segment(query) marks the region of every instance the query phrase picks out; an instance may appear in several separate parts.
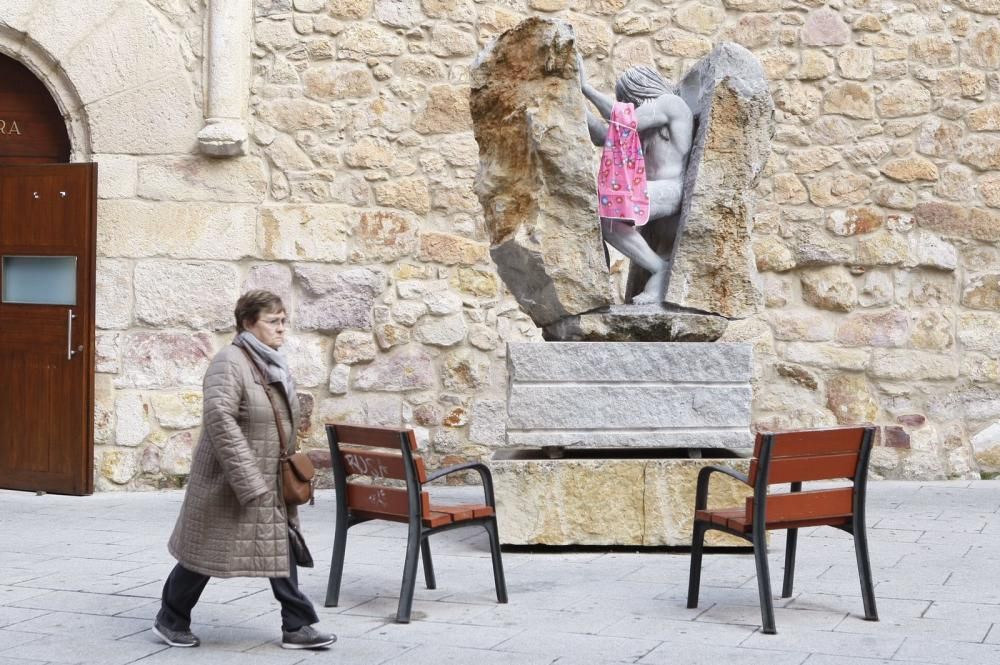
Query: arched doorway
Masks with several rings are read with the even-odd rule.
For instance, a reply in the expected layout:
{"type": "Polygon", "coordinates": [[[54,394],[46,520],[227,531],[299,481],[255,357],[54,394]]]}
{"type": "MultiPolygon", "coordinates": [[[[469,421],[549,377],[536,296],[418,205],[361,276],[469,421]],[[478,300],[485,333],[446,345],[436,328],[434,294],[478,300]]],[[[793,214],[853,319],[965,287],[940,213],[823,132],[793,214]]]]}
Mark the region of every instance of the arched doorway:
{"type": "Polygon", "coordinates": [[[93,492],[93,406],[96,203],[96,164],[69,164],[71,145],[62,113],[44,84],[20,62],[0,54],[0,488],[85,494],[93,492]]]}
{"type": "Polygon", "coordinates": [[[70,142],[67,130],[57,104],[43,84],[22,63],[0,54],[0,165],[13,165],[68,163],[70,154],[70,142]]]}

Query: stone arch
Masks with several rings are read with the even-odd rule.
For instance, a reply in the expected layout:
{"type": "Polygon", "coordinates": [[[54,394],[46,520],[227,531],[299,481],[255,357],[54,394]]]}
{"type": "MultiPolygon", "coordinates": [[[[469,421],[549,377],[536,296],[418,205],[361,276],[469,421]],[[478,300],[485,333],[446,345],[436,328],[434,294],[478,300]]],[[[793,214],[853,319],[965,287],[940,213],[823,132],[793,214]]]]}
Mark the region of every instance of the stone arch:
{"type": "Polygon", "coordinates": [[[24,34],[19,33],[0,22],[0,53],[21,63],[42,82],[57,105],[65,123],[70,142],[70,161],[89,161],[92,154],[88,124],[86,120],[84,107],[76,90],[66,73],[51,54],[24,34]]]}
{"type": "Polygon", "coordinates": [[[202,124],[202,114],[194,89],[200,68],[189,71],[185,58],[181,31],[147,3],[127,0],[26,0],[9,7],[0,2],[0,50],[28,66],[48,87],[66,117],[73,145],[72,160],[95,158],[107,153],[144,155],[190,153],[196,148],[196,135],[202,124]],[[61,14],[73,16],[74,21],[53,21],[45,18],[61,14]]]}

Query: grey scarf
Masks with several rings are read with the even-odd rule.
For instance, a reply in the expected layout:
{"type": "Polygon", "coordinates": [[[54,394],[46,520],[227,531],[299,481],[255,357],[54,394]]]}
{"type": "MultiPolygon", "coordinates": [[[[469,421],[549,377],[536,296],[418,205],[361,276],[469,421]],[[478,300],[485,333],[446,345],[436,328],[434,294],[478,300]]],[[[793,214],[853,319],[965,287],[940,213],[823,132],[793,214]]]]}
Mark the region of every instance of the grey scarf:
{"type": "Polygon", "coordinates": [[[285,391],[286,396],[290,401],[295,392],[295,385],[286,358],[283,354],[261,342],[258,338],[248,331],[241,331],[237,337],[265,374],[265,380],[269,383],[280,383],[285,391]]]}

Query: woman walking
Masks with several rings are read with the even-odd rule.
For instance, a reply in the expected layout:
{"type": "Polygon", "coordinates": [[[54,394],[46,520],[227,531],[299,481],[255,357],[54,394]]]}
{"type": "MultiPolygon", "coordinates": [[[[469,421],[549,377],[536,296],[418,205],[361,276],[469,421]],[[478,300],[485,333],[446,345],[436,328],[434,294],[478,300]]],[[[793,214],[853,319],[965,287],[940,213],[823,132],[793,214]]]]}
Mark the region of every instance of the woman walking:
{"type": "Polygon", "coordinates": [[[273,293],[256,289],[241,296],[235,307],[237,337],[214,357],[204,377],[203,429],[193,457],[190,478],[178,520],[167,547],[178,562],[164,584],[161,608],[154,621],[153,632],[170,646],[197,647],[201,642],[190,630],[192,610],[211,577],[267,577],[281,608],[283,649],[314,649],[331,645],[337,637],[319,632],[311,626],[319,621],[311,601],[298,588],[295,556],[289,542],[289,523],[298,526],[297,507],[285,505],[279,479],[279,452],[282,440],[293,442],[300,408],[286,359],[277,351],[284,341],[286,317],[282,300],[273,293]],[[279,438],[278,427],[286,434],[279,438]]]}

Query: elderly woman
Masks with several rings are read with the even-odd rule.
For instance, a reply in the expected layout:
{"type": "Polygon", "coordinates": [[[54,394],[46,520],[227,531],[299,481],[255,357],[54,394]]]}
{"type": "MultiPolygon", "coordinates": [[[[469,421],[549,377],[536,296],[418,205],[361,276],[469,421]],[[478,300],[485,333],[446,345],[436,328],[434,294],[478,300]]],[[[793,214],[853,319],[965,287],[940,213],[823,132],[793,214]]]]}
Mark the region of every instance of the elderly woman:
{"type": "Polygon", "coordinates": [[[214,357],[203,380],[204,405],[202,434],[194,454],[189,482],[181,511],[167,548],[178,562],[164,584],[161,607],[151,630],[170,646],[197,647],[201,641],[190,631],[191,613],[210,577],[267,577],[281,608],[283,649],[315,649],[332,644],[337,637],[318,632],[311,626],[319,620],[310,600],[298,588],[296,562],[289,541],[289,522],[297,524],[297,508],[284,505],[279,480],[279,425],[285,431],[284,441],[294,441],[300,407],[285,357],[277,351],[284,341],[286,315],[281,299],[273,293],[256,289],[241,296],[235,307],[237,337],[214,357]],[[270,384],[274,408],[262,383],[270,384]]]}

